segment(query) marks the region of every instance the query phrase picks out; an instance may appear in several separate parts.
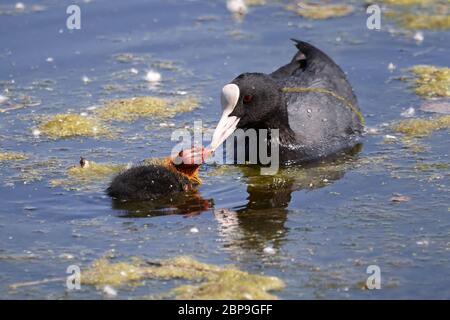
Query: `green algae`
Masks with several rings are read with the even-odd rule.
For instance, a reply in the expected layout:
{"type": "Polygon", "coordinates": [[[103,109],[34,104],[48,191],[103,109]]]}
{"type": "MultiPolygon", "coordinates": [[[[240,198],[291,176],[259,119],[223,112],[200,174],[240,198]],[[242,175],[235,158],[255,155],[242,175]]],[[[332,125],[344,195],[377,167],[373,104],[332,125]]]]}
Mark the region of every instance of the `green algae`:
{"type": "Polygon", "coordinates": [[[1,152],[0,150],[0,162],[15,161],[20,161],[28,159],[28,158],[25,154],[21,153],[13,152],[1,152]]]}
{"type": "Polygon", "coordinates": [[[111,263],[106,257],[95,261],[87,270],[83,272],[83,278],[82,282],[85,284],[100,286],[106,285],[119,286],[123,286],[127,284],[132,284],[145,279],[161,279],[165,280],[174,279],[180,279],[193,280],[206,278],[212,274],[221,270],[218,267],[198,262],[188,257],[183,256],[148,264],[147,262],[137,258],[133,258],[128,262],[121,262],[111,263]]]}
{"type": "Polygon", "coordinates": [[[141,59],[139,59],[134,55],[131,53],[119,53],[121,54],[117,54],[113,57],[117,62],[124,63],[129,63],[137,61],[141,61],[141,59]]]}
{"type": "Polygon", "coordinates": [[[189,112],[197,108],[199,105],[198,99],[191,97],[185,99],[174,101],[170,101],[166,99],[155,97],[134,97],[136,98],[112,100],[106,103],[104,107],[97,110],[96,113],[99,118],[106,121],[110,120],[119,121],[131,122],[143,117],[172,117],[180,113],[189,112]]]}
{"type": "Polygon", "coordinates": [[[419,163],[414,166],[414,169],[420,171],[425,172],[439,170],[437,171],[443,170],[447,170],[450,168],[450,164],[449,163],[445,163],[442,162],[438,163],[419,163]]]}
{"type": "Polygon", "coordinates": [[[307,2],[300,2],[295,4],[287,6],[287,10],[293,11],[299,15],[305,18],[315,20],[324,20],[332,18],[344,17],[352,13],[354,9],[352,5],[338,4],[319,4],[307,2]]]}
{"type": "Polygon", "coordinates": [[[56,179],[50,180],[50,186],[55,187],[63,187],[71,189],[79,189],[85,185],[94,183],[104,181],[108,179],[114,175],[120,172],[126,168],[126,166],[121,164],[113,164],[107,163],[101,164],[93,162],[89,162],[89,164],[83,167],[79,166],[75,166],[71,167],[67,170],[65,179],[56,179]]]}
{"type": "Polygon", "coordinates": [[[106,285],[117,287],[128,285],[140,285],[147,279],[165,280],[180,279],[195,281],[195,284],[179,286],[170,292],[168,296],[178,299],[276,299],[276,296],[270,294],[266,291],[279,290],[284,289],[284,284],[279,278],[257,275],[253,275],[230,266],[222,267],[199,262],[189,257],[181,256],[170,259],[151,262],[137,258],[133,258],[128,262],[111,262],[106,258],[97,259],[82,275],[82,284],[92,285],[98,287],[102,287],[106,285]]]}
{"type": "Polygon", "coordinates": [[[245,0],[245,4],[250,7],[255,6],[261,6],[266,4],[268,2],[265,0],[245,0]]]}
{"type": "Polygon", "coordinates": [[[420,96],[428,98],[445,97],[450,97],[450,68],[446,67],[438,68],[440,67],[425,65],[417,65],[410,69],[415,77],[414,83],[415,89],[415,93],[420,96]]]}
{"type": "Polygon", "coordinates": [[[175,62],[167,60],[157,60],[153,62],[152,61],[151,66],[154,68],[163,70],[174,71],[180,71],[180,69],[175,62]]]}
{"type": "Polygon", "coordinates": [[[403,120],[393,125],[392,128],[393,132],[401,133],[409,137],[423,137],[431,135],[433,132],[444,129],[450,129],[450,115],[445,115],[428,119],[411,119],[403,120]]]}
{"type": "Polygon", "coordinates": [[[41,133],[53,139],[76,137],[84,136],[85,137],[107,136],[112,137],[112,131],[95,118],[76,114],[58,114],[53,116],[49,119],[41,123],[38,128],[41,133]]]}
{"type": "Polygon", "coordinates": [[[388,17],[399,23],[399,25],[406,29],[415,30],[445,30],[450,29],[450,15],[446,14],[423,14],[407,13],[390,12],[386,13],[387,18],[388,17]]]}
{"type": "Polygon", "coordinates": [[[400,6],[414,6],[418,5],[422,6],[430,4],[434,0],[381,0],[380,2],[387,5],[400,6]]]}
{"type": "Polygon", "coordinates": [[[125,64],[130,64],[134,65],[142,63],[148,64],[151,60],[152,59],[152,55],[148,54],[135,54],[128,52],[122,52],[124,53],[119,53],[112,56],[113,59],[117,62],[125,64]]]}
{"type": "Polygon", "coordinates": [[[446,30],[450,28],[450,7],[448,1],[416,0],[384,0],[383,3],[389,6],[385,16],[390,19],[391,19],[404,29],[415,30],[446,30]]]}
{"type": "Polygon", "coordinates": [[[204,300],[208,299],[215,300],[273,300],[278,298],[274,295],[267,292],[269,291],[284,289],[284,282],[278,278],[258,275],[252,275],[242,271],[234,269],[223,270],[215,277],[206,282],[195,285],[183,285],[173,290],[176,299],[187,300],[204,300]]]}

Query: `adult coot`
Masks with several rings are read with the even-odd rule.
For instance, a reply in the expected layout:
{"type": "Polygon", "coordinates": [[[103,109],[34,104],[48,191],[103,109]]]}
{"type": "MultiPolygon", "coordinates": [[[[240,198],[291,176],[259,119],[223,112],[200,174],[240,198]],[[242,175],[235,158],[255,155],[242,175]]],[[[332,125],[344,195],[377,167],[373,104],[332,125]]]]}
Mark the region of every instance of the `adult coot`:
{"type": "Polygon", "coordinates": [[[363,130],[364,120],[351,86],[342,70],[333,60],[320,50],[308,43],[293,39],[298,50],[291,62],[270,74],[256,73],[243,73],[223,87],[221,100],[223,109],[223,114],[215,130],[211,145],[213,150],[223,143],[236,129],[279,129],[279,159],[281,164],[298,164],[322,159],[353,148],[359,143],[359,138],[363,130]]]}

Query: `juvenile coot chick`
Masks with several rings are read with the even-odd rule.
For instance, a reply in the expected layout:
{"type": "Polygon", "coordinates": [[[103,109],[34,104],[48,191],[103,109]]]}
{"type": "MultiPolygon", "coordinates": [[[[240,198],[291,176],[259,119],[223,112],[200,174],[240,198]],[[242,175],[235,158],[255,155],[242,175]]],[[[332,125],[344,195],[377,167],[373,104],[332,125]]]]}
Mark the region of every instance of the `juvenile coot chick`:
{"type": "MultiPolygon", "coordinates": [[[[193,189],[202,182],[198,176],[199,167],[203,159],[197,163],[194,163],[192,157],[194,153],[189,150],[180,152],[177,158],[158,159],[145,161],[140,165],[131,168],[121,173],[114,178],[106,191],[109,196],[119,200],[153,200],[169,194],[180,192],[185,192],[193,189]]],[[[201,154],[203,151],[196,150],[196,154],[201,154]]]]}
{"type": "MultiPolygon", "coordinates": [[[[237,129],[279,129],[279,156],[280,164],[296,164],[310,162],[332,156],[343,151],[350,150],[358,144],[363,128],[364,120],[358,106],[356,97],[344,73],[334,61],[319,49],[303,41],[293,40],[298,50],[291,62],[270,74],[254,73],[241,74],[222,89],[222,101],[223,114],[214,133],[210,149],[214,150],[220,145],[237,129]]],[[[247,149],[249,143],[246,139],[247,149]]],[[[268,146],[271,141],[269,136],[268,146]]]]}

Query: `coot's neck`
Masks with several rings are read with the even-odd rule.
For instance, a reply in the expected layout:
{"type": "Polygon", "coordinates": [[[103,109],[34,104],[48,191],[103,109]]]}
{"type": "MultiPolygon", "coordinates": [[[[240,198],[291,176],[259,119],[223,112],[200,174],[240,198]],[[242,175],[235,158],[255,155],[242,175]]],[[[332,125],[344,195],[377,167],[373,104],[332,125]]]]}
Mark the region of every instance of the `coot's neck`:
{"type": "Polygon", "coordinates": [[[290,127],[286,103],[285,103],[284,98],[282,104],[279,109],[268,116],[265,120],[263,126],[266,129],[279,129],[280,145],[286,145],[295,142],[295,135],[293,131],[290,127]]]}

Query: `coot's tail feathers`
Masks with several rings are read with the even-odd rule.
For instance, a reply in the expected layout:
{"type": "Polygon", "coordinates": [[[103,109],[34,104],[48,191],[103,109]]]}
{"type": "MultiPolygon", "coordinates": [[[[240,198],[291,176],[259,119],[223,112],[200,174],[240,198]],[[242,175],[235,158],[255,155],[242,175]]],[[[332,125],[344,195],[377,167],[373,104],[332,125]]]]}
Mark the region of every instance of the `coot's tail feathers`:
{"type": "Polygon", "coordinates": [[[309,43],[295,39],[291,39],[295,44],[298,51],[293,58],[290,63],[280,68],[271,74],[273,77],[278,78],[294,76],[299,76],[302,72],[307,71],[314,73],[321,72],[319,73],[329,72],[333,73],[335,72],[343,74],[342,70],[337,66],[333,60],[322,51],[309,43]]]}

